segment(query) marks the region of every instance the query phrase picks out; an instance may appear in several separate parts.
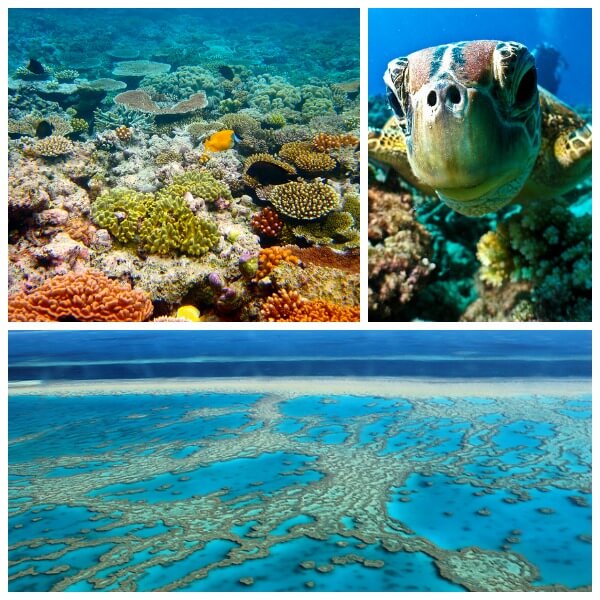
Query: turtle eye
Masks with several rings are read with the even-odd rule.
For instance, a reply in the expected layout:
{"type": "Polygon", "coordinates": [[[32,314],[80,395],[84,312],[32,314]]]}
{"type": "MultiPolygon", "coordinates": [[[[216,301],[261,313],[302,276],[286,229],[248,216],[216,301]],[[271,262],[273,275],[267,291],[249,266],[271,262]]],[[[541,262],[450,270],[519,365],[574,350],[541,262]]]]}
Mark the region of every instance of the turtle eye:
{"type": "Polygon", "coordinates": [[[405,115],[404,111],[395,93],[391,88],[387,87],[387,98],[390,105],[396,116],[403,118],[405,115]]]}
{"type": "Polygon", "coordinates": [[[522,77],[517,90],[515,98],[516,103],[520,104],[528,102],[533,98],[537,89],[537,73],[535,67],[531,67],[522,77]]]}

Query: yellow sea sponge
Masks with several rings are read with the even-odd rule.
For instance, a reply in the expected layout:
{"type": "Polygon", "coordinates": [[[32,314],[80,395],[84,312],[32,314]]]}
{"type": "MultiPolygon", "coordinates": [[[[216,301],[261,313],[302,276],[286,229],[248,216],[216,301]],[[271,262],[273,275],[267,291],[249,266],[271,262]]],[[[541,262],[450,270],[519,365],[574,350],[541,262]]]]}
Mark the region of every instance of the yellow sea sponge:
{"type": "Polygon", "coordinates": [[[178,308],[177,313],[177,319],[183,319],[187,321],[196,322],[201,321],[199,309],[192,305],[185,305],[178,308]]]}

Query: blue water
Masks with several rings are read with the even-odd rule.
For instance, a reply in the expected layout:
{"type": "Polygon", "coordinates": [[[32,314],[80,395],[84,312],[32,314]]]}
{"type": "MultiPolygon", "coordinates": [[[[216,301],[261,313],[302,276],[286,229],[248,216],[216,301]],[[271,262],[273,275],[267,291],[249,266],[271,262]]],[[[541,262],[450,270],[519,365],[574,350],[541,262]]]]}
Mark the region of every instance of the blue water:
{"type": "Polygon", "coordinates": [[[157,336],[155,332],[133,331],[121,333],[110,331],[62,332],[60,346],[55,344],[56,334],[44,331],[32,332],[10,332],[9,357],[9,380],[128,378],[158,377],[328,375],[396,376],[455,377],[513,376],[518,377],[590,375],[591,334],[584,331],[530,331],[525,339],[519,331],[442,331],[394,332],[378,331],[368,335],[358,331],[284,331],[276,332],[228,331],[218,332],[169,331],[157,336]],[[139,357],[139,348],[144,348],[145,357],[139,357]],[[32,343],[37,351],[32,357],[32,343]]]}
{"type": "Polygon", "coordinates": [[[556,393],[530,391],[536,380],[530,376],[527,391],[514,382],[514,396],[494,394],[494,386],[515,380],[490,379],[463,397],[449,394],[444,380],[431,396],[414,396],[401,380],[391,396],[378,395],[377,382],[371,392],[294,394],[292,379],[282,393],[244,393],[170,392],[157,377],[149,382],[152,392],[131,390],[121,395],[93,394],[28,396],[15,386],[9,389],[9,591],[340,591],[465,591],[465,581],[440,575],[441,563],[464,548],[475,546],[482,552],[514,552],[540,571],[537,581],[515,583],[521,591],[554,584],[573,589],[591,584],[591,393],[568,394],[573,376],[590,363],[590,332],[462,332],[352,332],[229,332],[155,332],[151,343],[147,332],[98,332],[9,332],[9,370],[18,362],[32,371],[39,367],[48,381],[62,376],[64,360],[85,362],[88,378],[93,379],[97,360],[134,360],[151,375],[173,351],[181,360],[199,355],[217,360],[227,339],[237,357],[252,359],[280,351],[280,376],[316,349],[329,357],[315,374],[329,374],[330,365],[355,357],[354,365],[366,368],[394,353],[410,352],[430,375],[439,373],[439,363],[454,362],[457,377],[467,372],[463,365],[492,356],[518,377],[534,364],[548,364],[565,383],[556,382],[556,393]]]}
{"type": "Polygon", "coordinates": [[[531,50],[541,43],[551,43],[561,54],[566,64],[560,73],[561,80],[557,94],[564,101],[573,105],[591,105],[592,41],[592,9],[543,8],[539,9],[436,9],[369,9],[369,95],[383,94],[385,90],[382,77],[389,61],[397,57],[404,56],[418,50],[447,43],[479,39],[486,39],[522,42],[531,50]]]}

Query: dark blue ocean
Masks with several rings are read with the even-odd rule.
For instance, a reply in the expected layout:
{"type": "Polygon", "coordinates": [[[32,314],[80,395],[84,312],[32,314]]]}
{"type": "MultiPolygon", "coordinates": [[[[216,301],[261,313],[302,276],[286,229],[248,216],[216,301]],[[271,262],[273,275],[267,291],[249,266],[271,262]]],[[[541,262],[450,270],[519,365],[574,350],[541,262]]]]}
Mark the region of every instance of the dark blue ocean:
{"type": "MultiPolygon", "coordinates": [[[[564,101],[574,106],[591,104],[592,84],[592,9],[561,9],[557,8],[523,9],[369,9],[369,95],[384,94],[383,74],[390,60],[429,47],[453,42],[480,39],[515,41],[523,43],[531,50],[541,44],[552,44],[562,57],[563,64],[559,71],[560,81],[556,94],[564,101]]],[[[538,62],[539,83],[544,86],[544,77],[538,62]]]]}
{"type": "Polygon", "coordinates": [[[589,591],[591,584],[591,334],[584,331],[159,331],[9,331],[8,468],[8,591],[376,592],[381,591],[589,591]]]}
{"type": "Polygon", "coordinates": [[[175,8],[153,9],[10,9],[9,14],[9,73],[32,58],[43,62],[78,69],[90,80],[94,78],[112,77],[109,54],[129,50],[134,58],[149,58],[171,52],[172,61],[192,65],[198,48],[210,48],[216,58],[222,61],[232,60],[239,64],[267,66],[270,72],[285,76],[288,81],[305,82],[309,75],[338,70],[341,79],[359,76],[359,50],[338,55],[325,40],[338,39],[342,46],[358,38],[359,17],[358,10],[321,9],[280,9],[187,9],[175,8]],[[317,38],[312,32],[316,29],[320,30],[317,38]]]}
{"type": "Polygon", "coordinates": [[[9,356],[9,380],[96,379],[160,377],[287,376],[340,376],[349,375],[372,376],[487,377],[590,376],[591,335],[583,331],[531,331],[526,334],[516,331],[416,331],[412,332],[310,331],[92,331],[78,332],[14,331],[10,333],[9,356]]]}

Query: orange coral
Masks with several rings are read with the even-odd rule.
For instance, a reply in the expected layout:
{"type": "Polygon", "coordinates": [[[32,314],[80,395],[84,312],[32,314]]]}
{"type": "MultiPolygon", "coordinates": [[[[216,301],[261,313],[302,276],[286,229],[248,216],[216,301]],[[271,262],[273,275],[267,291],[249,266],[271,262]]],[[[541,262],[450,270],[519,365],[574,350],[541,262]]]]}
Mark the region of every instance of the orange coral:
{"type": "Polygon", "coordinates": [[[261,249],[259,256],[259,265],[254,279],[257,281],[267,276],[276,266],[285,261],[291,264],[297,264],[300,262],[297,256],[293,254],[292,250],[288,248],[277,246],[261,249]]]}
{"type": "Polygon", "coordinates": [[[296,292],[283,289],[272,295],[264,302],[261,311],[261,316],[264,321],[275,322],[355,322],[360,320],[360,310],[358,306],[344,306],[320,300],[306,301],[296,292]]]}
{"type": "Polygon", "coordinates": [[[151,315],[153,307],[147,293],[137,290],[133,290],[129,284],[121,284],[96,271],[89,270],[81,273],[72,272],[48,280],[31,293],[20,292],[8,298],[8,321],[30,322],[82,321],[86,322],[95,321],[103,322],[114,321],[128,322],[133,321],[144,321],[151,315]]]}
{"type": "Polygon", "coordinates": [[[269,238],[278,238],[282,231],[284,224],[276,211],[268,207],[265,207],[258,213],[254,215],[251,221],[251,225],[253,230],[260,235],[269,238]]]}
{"type": "Polygon", "coordinates": [[[335,149],[345,146],[349,146],[353,147],[358,145],[359,140],[356,136],[349,134],[340,135],[336,134],[318,133],[313,140],[313,148],[320,152],[327,152],[328,150],[335,149]]]}

